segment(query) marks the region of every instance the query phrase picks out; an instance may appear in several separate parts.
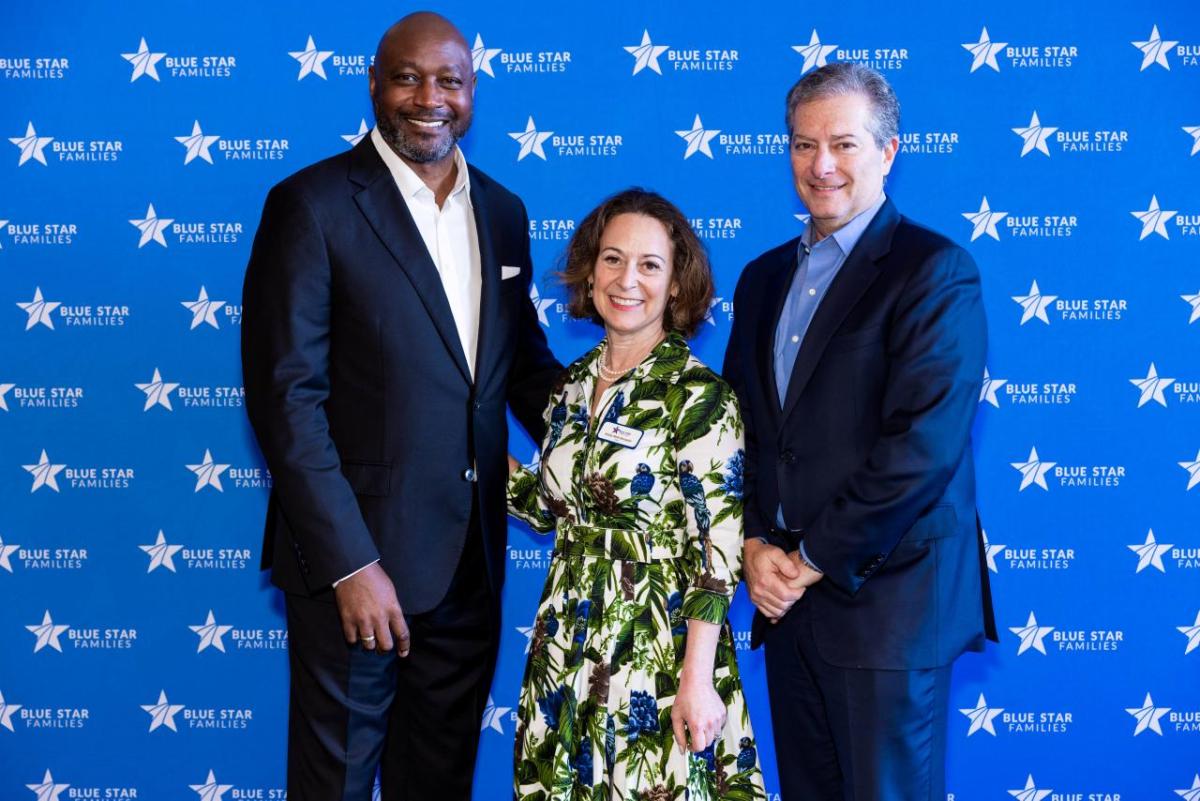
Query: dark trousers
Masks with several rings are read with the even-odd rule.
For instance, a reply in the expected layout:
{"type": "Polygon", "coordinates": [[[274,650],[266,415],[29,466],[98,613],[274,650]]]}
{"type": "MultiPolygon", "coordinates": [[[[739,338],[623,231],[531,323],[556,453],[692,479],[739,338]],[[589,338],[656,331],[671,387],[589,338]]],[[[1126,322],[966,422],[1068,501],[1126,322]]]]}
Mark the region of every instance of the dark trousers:
{"type": "Polygon", "coordinates": [[[810,604],[802,597],[788,614],[764,633],[766,667],[782,801],[945,801],[945,751],[951,666],[922,670],[881,670],[841,668],[821,659],[814,640],[810,604]]]}
{"type": "Polygon", "coordinates": [[[370,801],[378,767],[383,801],[469,801],[482,716],[492,680],[499,639],[499,608],[488,587],[481,535],[474,519],[468,542],[445,599],[432,611],[407,617],[411,638],[410,656],[382,655],[346,645],[333,595],[316,599],[290,594],[286,597],[291,679],[287,779],[288,798],[297,801],[370,801]]]}

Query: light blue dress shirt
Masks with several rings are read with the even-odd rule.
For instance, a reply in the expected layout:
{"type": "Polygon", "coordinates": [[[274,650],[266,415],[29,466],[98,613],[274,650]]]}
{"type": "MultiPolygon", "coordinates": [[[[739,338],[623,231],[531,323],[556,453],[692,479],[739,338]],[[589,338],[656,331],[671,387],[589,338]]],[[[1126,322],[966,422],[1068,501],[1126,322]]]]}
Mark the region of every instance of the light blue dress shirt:
{"type": "MultiPolygon", "coordinates": [[[[887,198],[882,192],[875,203],[854,217],[837,231],[814,244],[815,227],[809,224],[802,236],[797,251],[798,265],[777,325],[773,350],[775,378],[780,406],[784,405],[791,376],[798,353],[815,314],[828,289],[848,256],[887,198]]],[[[777,512],[777,526],[787,528],[781,504],[777,512]]],[[[808,559],[801,541],[800,552],[805,561],[815,567],[808,559]]]]}

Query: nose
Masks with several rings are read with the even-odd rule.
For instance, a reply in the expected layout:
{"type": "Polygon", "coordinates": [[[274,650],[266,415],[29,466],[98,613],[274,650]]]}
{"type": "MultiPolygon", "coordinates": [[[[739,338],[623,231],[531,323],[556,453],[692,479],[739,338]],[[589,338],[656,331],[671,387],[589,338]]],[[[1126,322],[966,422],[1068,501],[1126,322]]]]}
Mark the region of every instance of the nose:
{"type": "Polygon", "coordinates": [[[814,152],[812,160],[810,164],[810,170],[813,175],[817,177],[821,177],[829,174],[835,170],[836,166],[836,162],[831,151],[825,147],[818,147],[814,152]]]}
{"type": "Polygon", "coordinates": [[[619,279],[619,284],[622,289],[631,289],[636,287],[638,279],[637,263],[635,259],[629,259],[624,263],[619,279]]]}
{"type": "Polygon", "coordinates": [[[441,88],[438,84],[435,77],[430,78],[421,82],[415,94],[415,103],[419,106],[425,108],[438,108],[445,104],[441,88]]]}

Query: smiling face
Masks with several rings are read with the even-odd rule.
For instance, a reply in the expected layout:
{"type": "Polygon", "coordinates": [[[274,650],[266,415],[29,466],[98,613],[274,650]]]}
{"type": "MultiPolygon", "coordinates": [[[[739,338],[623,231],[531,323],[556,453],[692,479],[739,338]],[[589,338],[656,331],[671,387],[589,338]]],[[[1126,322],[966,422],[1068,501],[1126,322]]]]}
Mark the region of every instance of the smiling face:
{"type": "Polygon", "coordinates": [[[854,94],[822,97],[797,106],[793,112],[790,157],[796,190],[809,212],[819,238],[835,232],[877,200],[883,188],[883,179],[890,171],[898,145],[898,138],[893,138],[880,149],[869,129],[872,111],[870,103],[864,95],[854,94]]]}
{"type": "Polygon", "coordinates": [[[392,28],[380,43],[369,81],[377,126],[383,138],[400,157],[413,164],[429,164],[450,158],[456,142],[467,132],[471,122],[475,81],[470,50],[457,30],[443,18],[428,13],[408,17],[392,28]]]}
{"type": "Polygon", "coordinates": [[[610,339],[623,339],[629,342],[652,341],[664,332],[664,315],[668,300],[678,292],[673,275],[674,245],[665,226],[655,218],[640,214],[627,213],[614,216],[604,228],[592,276],[592,301],[597,312],[603,320],[610,339]]]}

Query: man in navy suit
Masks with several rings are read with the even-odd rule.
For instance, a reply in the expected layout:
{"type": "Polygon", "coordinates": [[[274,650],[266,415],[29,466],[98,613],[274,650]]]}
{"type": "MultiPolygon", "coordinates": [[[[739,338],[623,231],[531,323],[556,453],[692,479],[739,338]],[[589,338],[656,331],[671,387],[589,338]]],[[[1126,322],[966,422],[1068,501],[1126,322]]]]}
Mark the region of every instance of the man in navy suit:
{"type": "Polygon", "coordinates": [[[766,645],[767,677],[784,800],[914,799],[944,801],[944,761],[951,665],[959,654],[996,638],[976,510],[970,432],[985,362],[986,330],[977,266],[963,248],[901,216],[883,189],[898,148],[899,103],[883,76],[861,65],[835,62],[802,78],[788,94],[786,115],[795,188],[812,217],[805,233],[749,263],[739,281],[724,374],[740,396],[746,428],[745,576],[756,613],[752,640],[766,645]]]}
{"type": "Polygon", "coordinates": [[[541,413],[560,367],[549,351],[528,294],[531,275],[527,214],[519,198],[467,163],[456,144],[470,126],[475,79],[470,49],[458,30],[438,14],[416,13],[398,22],[382,37],[369,78],[377,127],[352,150],[303,169],[274,187],[267,198],[245,279],[242,352],[248,414],[275,482],[267,513],[263,560],[286,599],[291,673],[287,792],[292,801],[370,800],[377,767],[385,800],[469,799],[479,730],[496,658],[506,536],[507,406],[536,438],[542,437],[541,413]]]}

